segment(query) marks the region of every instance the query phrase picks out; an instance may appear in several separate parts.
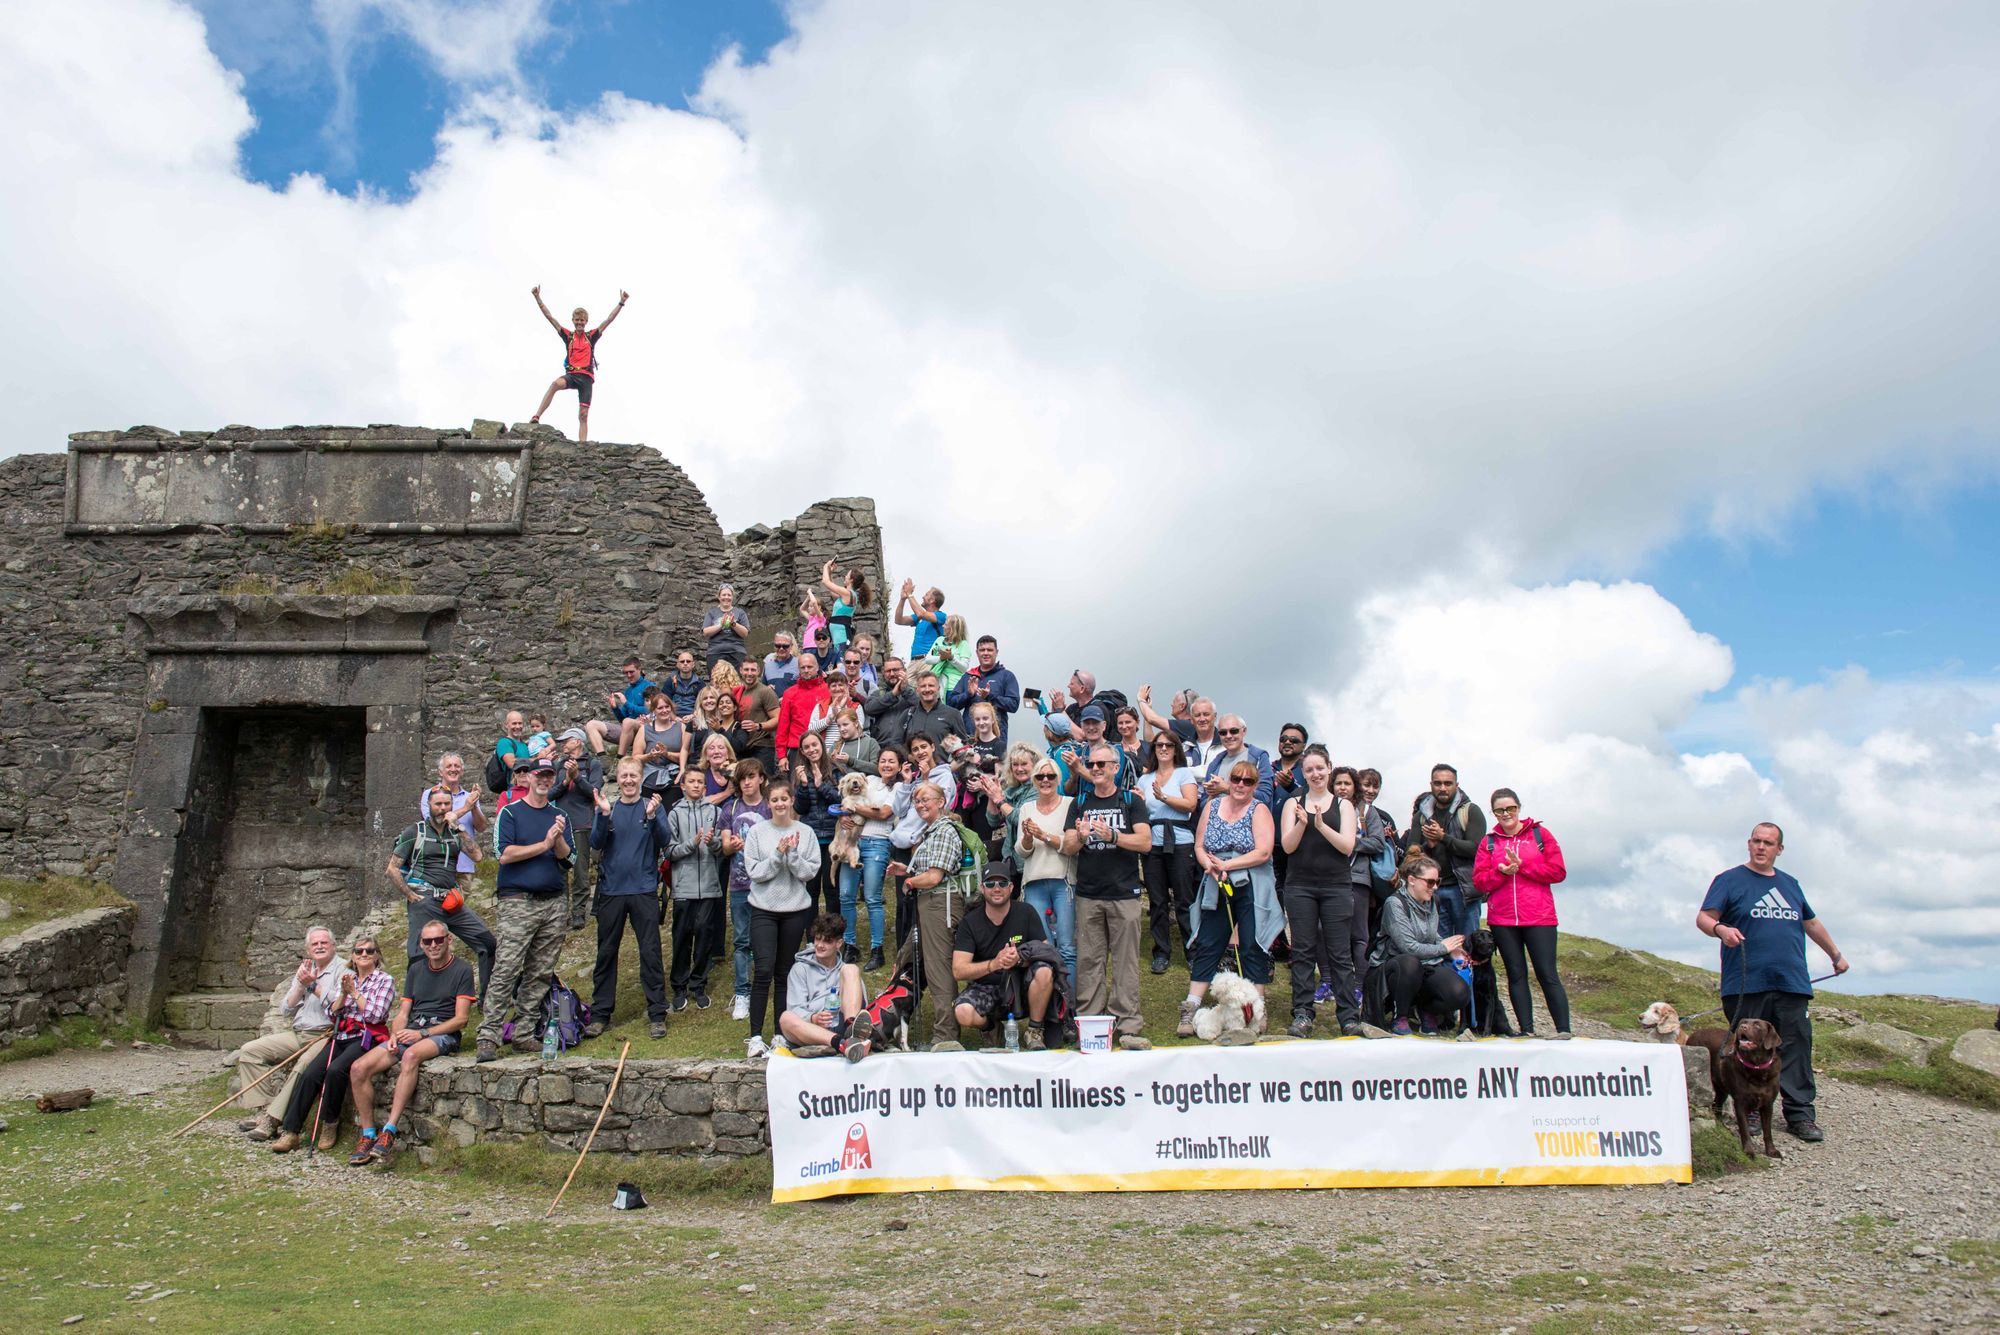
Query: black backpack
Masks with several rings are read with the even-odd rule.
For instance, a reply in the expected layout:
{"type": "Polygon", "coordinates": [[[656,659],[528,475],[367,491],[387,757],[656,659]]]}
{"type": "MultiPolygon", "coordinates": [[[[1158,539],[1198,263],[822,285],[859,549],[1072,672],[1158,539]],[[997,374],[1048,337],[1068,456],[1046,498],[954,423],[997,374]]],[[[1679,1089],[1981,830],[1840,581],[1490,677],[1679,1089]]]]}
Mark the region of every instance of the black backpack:
{"type": "Polygon", "coordinates": [[[496,748],[485,763],[484,770],[485,785],[489,793],[497,794],[505,792],[511,785],[511,772],[501,758],[496,748]]]}

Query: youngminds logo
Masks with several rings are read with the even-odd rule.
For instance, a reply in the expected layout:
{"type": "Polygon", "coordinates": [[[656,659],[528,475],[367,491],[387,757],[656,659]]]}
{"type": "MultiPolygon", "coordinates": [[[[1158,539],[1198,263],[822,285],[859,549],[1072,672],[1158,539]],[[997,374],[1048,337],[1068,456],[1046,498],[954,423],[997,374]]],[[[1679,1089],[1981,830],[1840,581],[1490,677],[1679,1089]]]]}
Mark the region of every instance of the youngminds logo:
{"type": "Polygon", "coordinates": [[[1752,918],[1800,921],[1801,914],[1787,903],[1774,886],[1760,900],[1749,913],[1752,918]]]}

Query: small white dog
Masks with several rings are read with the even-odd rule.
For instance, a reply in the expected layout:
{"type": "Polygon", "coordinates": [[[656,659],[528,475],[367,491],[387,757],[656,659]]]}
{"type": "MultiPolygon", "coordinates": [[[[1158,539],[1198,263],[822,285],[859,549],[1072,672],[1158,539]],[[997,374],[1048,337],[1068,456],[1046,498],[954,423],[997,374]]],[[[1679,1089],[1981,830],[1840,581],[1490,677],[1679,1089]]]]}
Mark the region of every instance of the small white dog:
{"type": "Polygon", "coordinates": [[[1254,984],[1233,972],[1221,971],[1214,976],[1206,996],[1214,1004],[1198,1012],[1194,1019],[1195,1034],[1201,1039],[1227,1046],[1254,1044],[1266,1025],[1265,1000],[1254,984]]]}
{"type": "Polygon", "coordinates": [[[1641,1016],[1640,1025],[1655,1041],[1685,1045],[1689,1039],[1683,1030],[1676,1008],[1663,1000],[1649,1005],[1641,1016]]]}

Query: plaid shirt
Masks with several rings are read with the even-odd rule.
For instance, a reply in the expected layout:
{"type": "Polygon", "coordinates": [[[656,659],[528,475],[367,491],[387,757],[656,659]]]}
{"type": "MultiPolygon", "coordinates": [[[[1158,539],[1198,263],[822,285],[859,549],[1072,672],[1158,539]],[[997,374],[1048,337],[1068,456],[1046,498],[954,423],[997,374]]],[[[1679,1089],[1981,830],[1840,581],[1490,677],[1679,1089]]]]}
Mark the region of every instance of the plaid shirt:
{"type": "Polygon", "coordinates": [[[364,1027],[379,1028],[385,1024],[396,1002],[397,992],[395,981],[385,969],[377,968],[365,977],[356,976],[356,988],[360,1010],[343,1012],[341,1019],[358,1021],[364,1027]]]}
{"type": "Polygon", "coordinates": [[[955,828],[947,817],[942,817],[924,828],[908,864],[912,876],[926,871],[943,870],[946,878],[934,889],[943,890],[961,869],[965,851],[955,828]]]}

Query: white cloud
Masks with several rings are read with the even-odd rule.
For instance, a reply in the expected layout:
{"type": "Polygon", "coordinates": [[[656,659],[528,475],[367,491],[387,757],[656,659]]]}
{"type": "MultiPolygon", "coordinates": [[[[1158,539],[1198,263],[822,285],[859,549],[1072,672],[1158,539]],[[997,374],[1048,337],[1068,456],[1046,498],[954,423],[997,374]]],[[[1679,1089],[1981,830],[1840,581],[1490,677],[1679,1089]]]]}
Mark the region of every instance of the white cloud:
{"type": "Polygon", "coordinates": [[[1772,759],[1761,769],[1740,751],[1678,754],[1671,737],[1729,676],[1729,653],[1647,586],[1579,584],[1504,589],[1480,600],[1376,600],[1363,608],[1362,671],[1315,709],[1315,731],[1343,757],[1366,757],[1381,770],[1400,825],[1432,762],[1449,760],[1480,803],[1495,786],[1515,787],[1531,815],[1547,820],[1563,845],[1572,874],[1557,895],[1568,928],[1712,965],[1714,952],[1691,929],[1709,879],[1743,859],[1748,831],[1759,820],[1776,820],[1787,833],[1784,860],[1857,968],[1853,985],[1992,990],[1983,957],[2000,944],[2000,733],[1988,701],[1960,692],[1957,708],[1848,672],[1826,685],[1755,684],[1736,693],[1752,717],[1779,720],[1778,730],[1741,739],[1772,759]],[[1468,647],[1462,656],[1427,652],[1446,629],[1468,647]]]}

